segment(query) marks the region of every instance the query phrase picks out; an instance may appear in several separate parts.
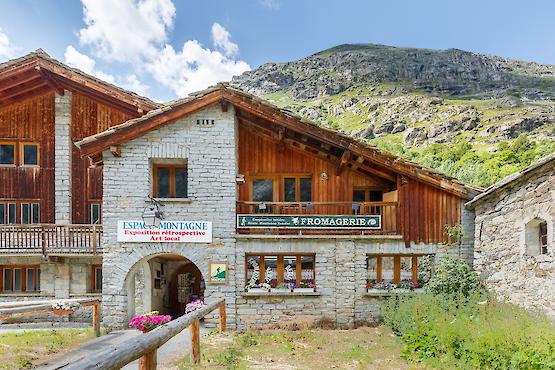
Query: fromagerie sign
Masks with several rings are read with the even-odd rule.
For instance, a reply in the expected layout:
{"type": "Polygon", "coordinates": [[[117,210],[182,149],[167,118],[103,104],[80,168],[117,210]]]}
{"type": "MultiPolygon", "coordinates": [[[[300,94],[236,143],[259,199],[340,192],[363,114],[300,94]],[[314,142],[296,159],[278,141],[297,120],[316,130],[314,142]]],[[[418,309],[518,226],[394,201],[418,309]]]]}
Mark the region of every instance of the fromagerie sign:
{"type": "Polygon", "coordinates": [[[357,216],[347,216],[305,215],[237,215],[237,228],[278,228],[301,229],[381,229],[381,215],[357,216]]]}
{"type": "Polygon", "coordinates": [[[117,242],[143,242],[147,243],[158,242],[200,243],[208,243],[212,242],[212,223],[205,221],[162,221],[158,227],[147,227],[143,221],[119,221],[118,222],[117,242]]]}

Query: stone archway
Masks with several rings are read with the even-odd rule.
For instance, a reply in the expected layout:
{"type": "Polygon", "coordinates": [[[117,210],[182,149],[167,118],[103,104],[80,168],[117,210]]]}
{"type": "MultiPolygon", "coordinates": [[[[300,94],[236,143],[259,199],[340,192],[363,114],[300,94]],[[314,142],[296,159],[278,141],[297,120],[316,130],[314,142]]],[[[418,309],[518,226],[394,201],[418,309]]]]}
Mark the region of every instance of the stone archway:
{"type": "Polygon", "coordinates": [[[202,273],[197,265],[185,256],[169,252],[167,253],[159,253],[146,256],[132,266],[125,279],[125,292],[127,303],[127,314],[128,318],[152,311],[157,311],[163,314],[168,314],[174,317],[182,315],[185,311],[185,304],[197,298],[203,298],[204,294],[205,284],[202,273]]]}

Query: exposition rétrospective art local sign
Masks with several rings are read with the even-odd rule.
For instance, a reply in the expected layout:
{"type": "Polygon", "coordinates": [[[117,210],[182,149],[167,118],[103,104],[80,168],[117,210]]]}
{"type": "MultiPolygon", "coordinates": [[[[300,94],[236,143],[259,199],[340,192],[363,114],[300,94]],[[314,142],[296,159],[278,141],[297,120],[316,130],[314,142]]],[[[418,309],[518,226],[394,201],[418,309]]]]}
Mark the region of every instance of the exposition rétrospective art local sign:
{"type": "Polygon", "coordinates": [[[325,215],[253,215],[241,214],[237,216],[237,228],[281,228],[285,229],[289,228],[298,229],[381,229],[381,215],[375,215],[360,216],[356,215],[350,216],[336,215],[331,216],[325,215]]]}
{"type": "Polygon", "coordinates": [[[118,221],[117,238],[117,242],[143,242],[147,243],[156,242],[204,243],[212,243],[212,223],[207,221],[162,221],[158,227],[147,227],[143,221],[122,221],[118,221]]]}

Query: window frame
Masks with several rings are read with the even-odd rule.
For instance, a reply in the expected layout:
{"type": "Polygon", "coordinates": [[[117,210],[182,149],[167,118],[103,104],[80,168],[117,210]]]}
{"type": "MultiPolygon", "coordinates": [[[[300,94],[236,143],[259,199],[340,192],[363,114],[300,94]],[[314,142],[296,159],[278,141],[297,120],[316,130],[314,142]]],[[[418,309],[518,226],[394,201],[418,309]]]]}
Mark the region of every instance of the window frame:
{"type": "Polygon", "coordinates": [[[19,145],[19,165],[22,167],[40,167],[40,144],[39,142],[27,141],[22,141],[18,143],[19,145]],[[37,147],[37,164],[28,164],[24,163],[25,158],[24,153],[25,145],[33,145],[37,147]]]}
{"type": "Polygon", "coordinates": [[[102,202],[101,200],[97,200],[95,201],[89,201],[89,220],[90,224],[97,225],[101,225],[102,223],[102,202]],[[98,222],[96,223],[93,222],[93,209],[94,207],[98,207],[98,222]]]}
{"type": "Polygon", "coordinates": [[[30,265],[0,265],[0,293],[5,294],[27,292],[40,292],[40,265],[32,264],[30,265]],[[27,290],[27,276],[28,270],[34,270],[34,290],[27,290]],[[11,289],[6,290],[4,285],[5,283],[4,278],[5,274],[5,270],[11,270],[11,289]],[[15,270],[21,270],[21,290],[14,290],[15,286],[15,270]]]}
{"type": "Polygon", "coordinates": [[[97,288],[97,278],[96,271],[100,269],[102,274],[102,264],[91,264],[91,292],[95,293],[99,293],[102,292],[102,279],[100,282],[100,288],[97,288]]]}
{"type": "Polygon", "coordinates": [[[366,265],[366,274],[368,280],[368,259],[376,257],[376,277],[375,281],[378,283],[383,281],[382,274],[383,269],[382,258],[385,257],[394,257],[394,268],[393,266],[394,277],[392,283],[396,284],[400,284],[401,280],[401,257],[412,257],[411,271],[412,273],[411,282],[418,284],[418,258],[428,256],[434,254],[373,254],[371,253],[366,255],[367,260],[366,265]]]}
{"type": "Polygon", "coordinates": [[[254,202],[254,180],[273,180],[273,198],[272,202],[295,203],[309,203],[314,201],[314,176],[309,173],[280,173],[276,174],[259,174],[251,176],[249,183],[249,199],[254,202]],[[311,179],[311,201],[300,201],[300,179],[311,179]],[[285,201],[285,178],[295,178],[295,201],[289,202],[285,201]]]}
{"type": "Polygon", "coordinates": [[[152,171],[153,187],[152,189],[154,198],[167,199],[189,199],[189,185],[188,164],[176,164],[154,163],[152,166],[152,171]],[[168,197],[159,197],[158,192],[158,168],[169,168],[169,181],[170,193],[168,197]],[[175,169],[184,169],[187,175],[187,179],[186,184],[187,188],[185,197],[176,197],[175,178],[175,169]]]}
{"type": "Polygon", "coordinates": [[[14,149],[14,160],[12,164],[4,164],[0,163],[0,167],[13,168],[17,166],[18,162],[18,149],[17,145],[18,143],[16,141],[0,140],[0,145],[13,145],[14,149]]]}
{"type": "Polygon", "coordinates": [[[539,245],[539,251],[540,255],[544,255],[548,254],[548,231],[547,222],[548,221],[544,220],[539,223],[538,227],[539,245]],[[544,229],[545,233],[543,233],[542,229],[544,229]]]}
{"type": "Polygon", "coordinates": [[[0,225],[36,225],[41,223],[41,204],[40,200],[36,199],[26,199],[22,200],[8,199],[0,199],[0,204],[4,205],[5,213],[4,220],[0,220],[0,225]],[[23,223],[23,206],[29,204],[29,216],[30,222],[26,223],[23,223]],[[11,213],[9,205],[13,203],[15,210],[15,223],[9,223],[11,213]],[[33,222],[33,215],[35,214],[33,205],[37,207],[37,223],[33,222]]]}
{"type": "Polygon", "coordinates": [[[296,256],[296,285],[300,285],[302,278],[302,256],[309,256],[313,258],[313,282],[316,287],[316,253],[298,253],[294,252],[290,253],[260,253],[250,252],[245,254],[245,284],[248,284],[248,272],[249,268],[248,261],[249,257],[260,257],[260,262],[259,266],[260,270],[259,280],[262,284],[265,280],[265,267],[264,258],[268,256],[277,257],[277,275],[276,279],[278,285],[284,283],[284,274],[285,268],[284,261],[284,257],[289,256],[296,256]]]}

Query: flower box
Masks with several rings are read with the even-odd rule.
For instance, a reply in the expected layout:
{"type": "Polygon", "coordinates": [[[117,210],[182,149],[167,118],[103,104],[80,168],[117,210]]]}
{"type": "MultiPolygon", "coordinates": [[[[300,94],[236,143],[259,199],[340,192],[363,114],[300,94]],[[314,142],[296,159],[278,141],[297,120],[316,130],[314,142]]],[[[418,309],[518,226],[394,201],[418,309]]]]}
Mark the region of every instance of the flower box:
{"type": "Polygon", "coordinates": [[[293,292],[305,293],[310,292],[315,292],[315,288],[295,288],[294,287],[293,292]]]}
{"type": "Polygon", "coordinates": [[[139,316],[132,318],[129,324],[129,328],[135,328],[143,333],[147,333],[158,327],[166,324],[171,321],[171,317],[168,315],[158,315],[158,311],[152,311],[152,312],[139,316]]]}
{"type": "Polygon", "coordinates": [[[264,292],[268,292],[269,290],[266,288],[247,288],[247,291],[250,292],[260,293],[264,292]]]}
{"type": "Polygon", "coordinates": [[[271,288],[270,292],[281,293],[287,293],[292,291],[291,289],[287,288],[271,288]]]}
{"type": "Polygon", "coordinates": [[[53,309],[52,312],[56,315],[62,316],[63,315],[73,314],[76,311],[74,310],[67,310],[57,309],[53,309]]]}

